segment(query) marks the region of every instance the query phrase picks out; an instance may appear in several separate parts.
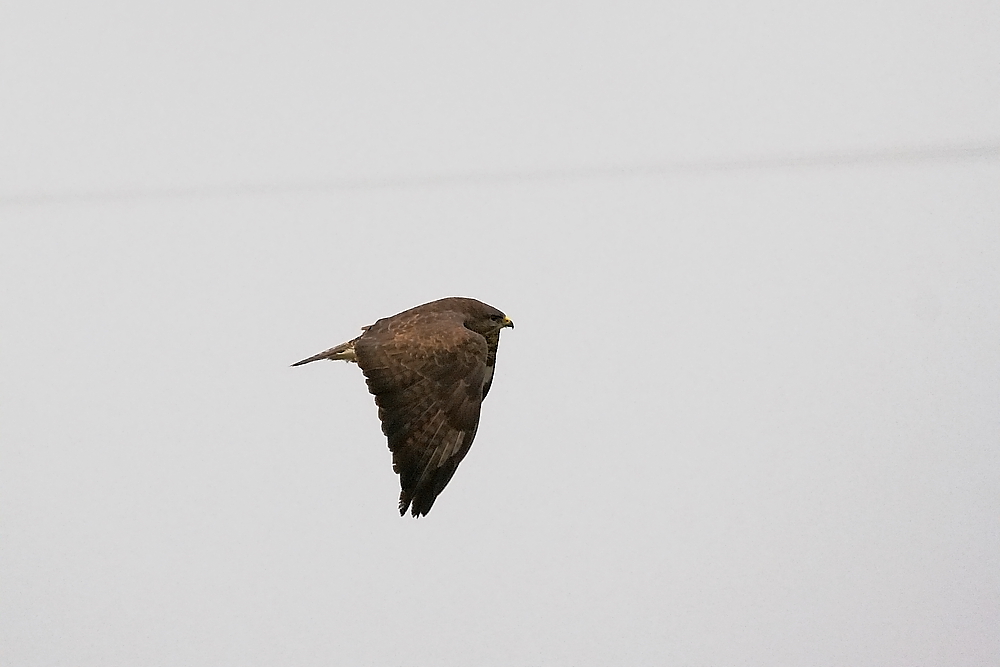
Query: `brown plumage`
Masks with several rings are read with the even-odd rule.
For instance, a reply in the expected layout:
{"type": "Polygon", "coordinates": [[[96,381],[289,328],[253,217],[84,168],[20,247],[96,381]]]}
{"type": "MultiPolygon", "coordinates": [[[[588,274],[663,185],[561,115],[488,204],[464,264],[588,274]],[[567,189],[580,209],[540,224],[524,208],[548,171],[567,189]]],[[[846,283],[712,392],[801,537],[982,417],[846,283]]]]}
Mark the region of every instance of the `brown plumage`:
{"type": "Polygon", "coordinates": [[[357,363],[364,373],[369,390],[374,395],[383,429],[392,453],[394,470],[400,477],[399,511],[403,516],[409,508],[414,517],[427,514],[469,450],[478,428],[481,404],[491,386],[501,328],[513,326],[513,322],[500,311],[475,299],[451,297],[418,306],[365,327],[361,336],[299,362],[295,366],[322,359],[343,360],[357,363]]]}

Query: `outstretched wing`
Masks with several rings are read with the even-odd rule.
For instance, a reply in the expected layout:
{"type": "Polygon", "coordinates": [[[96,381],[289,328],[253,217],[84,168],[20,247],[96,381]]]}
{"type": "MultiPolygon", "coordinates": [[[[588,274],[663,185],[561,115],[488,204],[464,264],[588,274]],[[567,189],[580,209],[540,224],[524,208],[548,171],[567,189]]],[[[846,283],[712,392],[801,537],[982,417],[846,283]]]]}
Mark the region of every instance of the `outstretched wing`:
{"type": "Polygon", "coordinates": [[[410,508],[413,516],[426,515],[470,448],[478,426],[487,372],[488,345],[484,337],[464,327],[460,313],[442,312],[398,316],[377,322],[355,344],[357,361],[379,408],[379,417],[393,455],[393,468],[400,477],[401,490],[399,508],[401,516],[410,508]]]}

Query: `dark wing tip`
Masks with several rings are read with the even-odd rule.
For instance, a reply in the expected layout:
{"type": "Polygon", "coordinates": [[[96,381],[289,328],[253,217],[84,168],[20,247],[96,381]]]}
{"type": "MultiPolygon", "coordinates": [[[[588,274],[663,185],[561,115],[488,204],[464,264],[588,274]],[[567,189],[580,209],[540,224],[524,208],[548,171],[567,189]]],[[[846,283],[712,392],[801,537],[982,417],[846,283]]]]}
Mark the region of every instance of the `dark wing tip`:
{"type": "Polygon", "coordinates": [[[426,494],[423,496],[418,495],[411,499],[405,490],[400,493],[399,507],[400,517],[405,516],[408,509],[414,518],[420,518],[420,516],[426,516],[434,502],[436,498],[432,497],[428,500],[426,494]]]}

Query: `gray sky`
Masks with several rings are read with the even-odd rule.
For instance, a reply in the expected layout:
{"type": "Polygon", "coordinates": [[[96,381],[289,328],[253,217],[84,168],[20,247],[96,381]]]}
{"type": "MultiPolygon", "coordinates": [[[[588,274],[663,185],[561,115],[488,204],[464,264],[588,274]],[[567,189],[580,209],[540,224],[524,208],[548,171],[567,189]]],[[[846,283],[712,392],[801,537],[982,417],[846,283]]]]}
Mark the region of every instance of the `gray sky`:
{"type": "Polygon", "coordinates": [[[1000,7],[996,2],[803,4],[567,5],[173,3],[168,7],[55,2],[5,7],[0,33],[0,663],[25,666],[244,665],[995,665],[1000,658],[1000,7]],[[349,338],[375,319],[448,294],[474,296],[505,310],[518,325],[502,335],[497,374],[472,451],[426,518],[397,515],[398,482],[359,369],[345,364],[287,365],[349,338]],[[949,147],[973,147],[976,156],[948,154],[949,147]],[[910,152],[940,147],[928,160],[910,152]]]}

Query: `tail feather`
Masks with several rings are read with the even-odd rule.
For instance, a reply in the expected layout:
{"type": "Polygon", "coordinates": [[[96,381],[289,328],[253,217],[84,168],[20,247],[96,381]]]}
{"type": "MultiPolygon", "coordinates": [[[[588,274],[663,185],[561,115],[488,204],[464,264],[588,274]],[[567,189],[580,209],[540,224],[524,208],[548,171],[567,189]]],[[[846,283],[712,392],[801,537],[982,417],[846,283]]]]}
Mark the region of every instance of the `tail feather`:
{"type": "Polygon", "coordinates": [[[358,338],[346,342],[310,357],[292,364],[293,367],[324,359],[337,360],[343,360],[356,363],[356,358],[354,349],[354,345],[358,338]]]}

